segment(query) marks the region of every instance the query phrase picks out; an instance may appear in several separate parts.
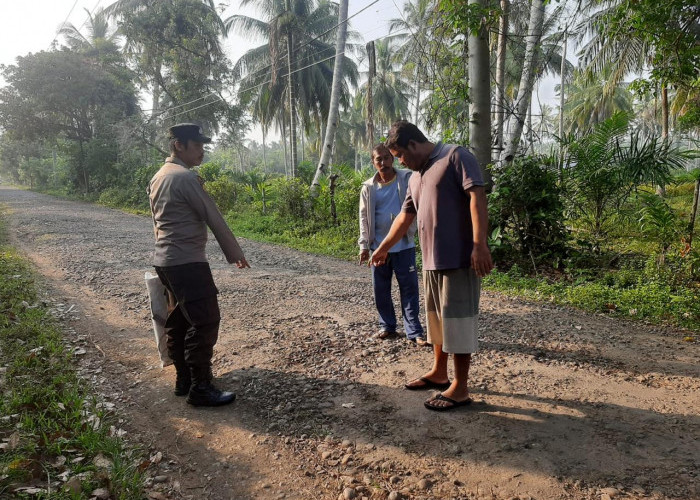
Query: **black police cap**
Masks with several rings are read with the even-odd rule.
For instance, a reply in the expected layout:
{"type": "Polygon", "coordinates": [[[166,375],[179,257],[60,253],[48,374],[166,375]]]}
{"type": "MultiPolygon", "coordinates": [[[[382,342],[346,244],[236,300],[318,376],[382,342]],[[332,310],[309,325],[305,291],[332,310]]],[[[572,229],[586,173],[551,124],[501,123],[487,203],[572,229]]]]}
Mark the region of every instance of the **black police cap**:
{"type": "Polygon", "coordinates": [[[211,143],[211,138],[204,135],[202,129],[199,125],[191,123],[181,123],[173,126],[168,129],[170,139],[176,139],[182,142],[186,142],[188,139],[196,142],[207,143],[211,143]]]}

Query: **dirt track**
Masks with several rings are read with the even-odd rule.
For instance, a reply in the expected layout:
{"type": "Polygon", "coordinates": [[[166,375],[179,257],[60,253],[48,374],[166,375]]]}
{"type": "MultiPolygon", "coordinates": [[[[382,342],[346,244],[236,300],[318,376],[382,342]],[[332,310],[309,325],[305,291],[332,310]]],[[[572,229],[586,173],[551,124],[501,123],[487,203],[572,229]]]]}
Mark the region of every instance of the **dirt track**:
{"type": "Polygon", "coordinates": [[[214,366],[218,384],[239,394],[234,405],[216,409],[193,409],[172,394],[173,368],[161,370],[152,336],[144,276],[149,267],[153,236],[150,219],[0,186],[0,203],[10,208],[11,235],[46,278],[47,296],[63,317],[68,339],[77,348],[86,349],[80,368],[121,417],[128,439],[164,456],[153,472],[152,498],[232,499],[275,498],[482,498],[513,499],[700,498],[700,345],[683,341],[684,332],[512,299],[485,292],[482,302],[481,352],[475,356],[471,373],[474,405],[442,415],[427,411],[421,403],[429,394],[402,390],[404,381],[422,374],[430,365],[432,354],[403,340],[375,341],[368,337],[376,329],[368,270],[349,263],[246,240],[241,242],[252,269],[240,271],[226,264],[214,240],[208,251],[220,297],[223,320],[214,366]]]}

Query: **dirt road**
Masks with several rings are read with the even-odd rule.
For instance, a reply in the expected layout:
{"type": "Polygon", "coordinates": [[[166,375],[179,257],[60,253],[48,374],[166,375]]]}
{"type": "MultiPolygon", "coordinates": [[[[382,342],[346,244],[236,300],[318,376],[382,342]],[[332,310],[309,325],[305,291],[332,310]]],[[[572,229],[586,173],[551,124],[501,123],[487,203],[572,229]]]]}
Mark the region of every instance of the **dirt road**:
{"type": "Polygon", "coordinates": [[[214,366],[218,384],[239,394],[234,405],[216,409],[194,409],[172,394],[173,368],[160,369],[152,334],[144,277],[149,268],[153,237],[150,219],[86,204],[65,201],[0,186],[0,202],[9,208],[13,241],[25,251],[46,278],[47,296],[63,318],[69,343],[87,353],[81,356],[81,370],[120,417],[129,439],[163,455],[152,476],[153,498],[193,499],[480,498],[515,499],[700,498],[700,345],[683,341],[684,332],[508,298],[485,292],[482,302],[481,351],[474,359],[472,373],[474,405],[443,414],[430,413],[421,404],[430,394],[403,390],[405,380],[421,375],[431,364],[431,352],[402,340],[376,341],[368,337],[376,330],[369,271],[349,263],[246,240],[241,241],[252,269],[240,270],[225,263],[215,241],[208,250],[220,297],[223,320],[214,366]]]}

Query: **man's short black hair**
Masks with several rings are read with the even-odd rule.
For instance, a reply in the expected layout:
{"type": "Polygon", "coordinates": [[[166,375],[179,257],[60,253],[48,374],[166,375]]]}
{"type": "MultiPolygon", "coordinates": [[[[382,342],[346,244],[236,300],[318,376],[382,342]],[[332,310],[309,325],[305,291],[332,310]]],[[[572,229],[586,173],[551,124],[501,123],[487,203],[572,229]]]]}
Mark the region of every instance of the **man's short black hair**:
{"type": "Polygon", "coordinates": [[[372,148],[371,152],[371,156],[373,157],[375,152],[376,153],[380,151],[383,150],[389,151],[390,155],[391,154],[389,150],[389,149],[385,143],[378,143],[372,148]]]}
{"type": "Polygon", "coordinates": [[[175,144],[179,142],[184,145],[185,149],[187,149],[188,143],[189,142],[185,141],[184,142],[179,139],[175,138],[170,138],[169,141],[169,149],[171,154],[175,154],[177,152],[175,144]]]}
{"type": "Polygon", "coordinates": [[[426,143],[428,140],[422,132],[417,126],[405,120],[398,120],[393,123],[387,135],[387,138],[384,144],[390,149],[395,149],[396,145],[405,149],[411,139],[417,143],[426,143]]]}

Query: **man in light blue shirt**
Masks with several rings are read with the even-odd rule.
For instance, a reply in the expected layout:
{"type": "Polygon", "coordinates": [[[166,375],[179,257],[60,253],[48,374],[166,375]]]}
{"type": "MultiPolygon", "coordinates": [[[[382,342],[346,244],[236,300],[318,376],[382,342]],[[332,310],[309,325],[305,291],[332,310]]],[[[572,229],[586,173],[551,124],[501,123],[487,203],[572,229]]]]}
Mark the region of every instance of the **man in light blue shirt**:
{"type": "MultiPolygon", "coordinates": [[[[409,340],[421,346],[427,345],[420,319],[419,293],[415,255],[415,234],[416,228],[415,223],[405,236],[390,249],[387,262],[379,266],[372,266],[372,276],[375,302],[379,314],[380,330],[376,336],[381,339],[386,339],[396,334],[397,320],[391,294],[392,277],[395,273],[399,287],[405,334],[409,340]]],[[[359,214],[360,236],[358,242],[360,249],[360,264],[369,260],[370,251],[376,249],[387,235],[396,216],[401,212],[411,171],[402,169],[398,170],[393,167],[394,158],[384,145],[377,145],[372,152],[372,160],[377,173],[362,185],[359,214]]]]}

